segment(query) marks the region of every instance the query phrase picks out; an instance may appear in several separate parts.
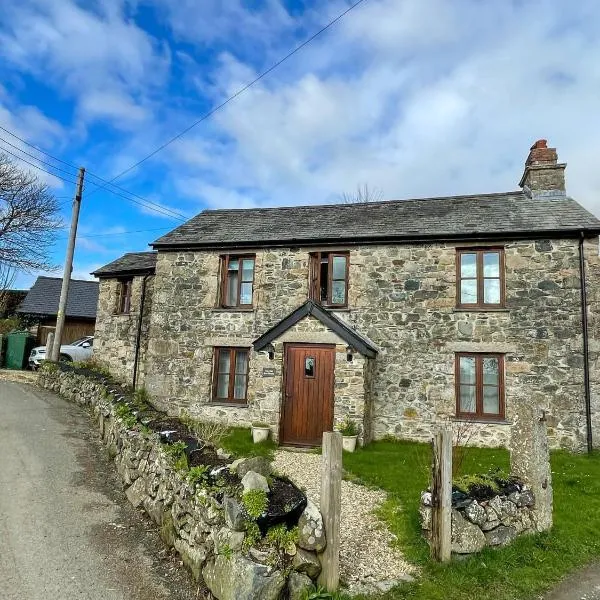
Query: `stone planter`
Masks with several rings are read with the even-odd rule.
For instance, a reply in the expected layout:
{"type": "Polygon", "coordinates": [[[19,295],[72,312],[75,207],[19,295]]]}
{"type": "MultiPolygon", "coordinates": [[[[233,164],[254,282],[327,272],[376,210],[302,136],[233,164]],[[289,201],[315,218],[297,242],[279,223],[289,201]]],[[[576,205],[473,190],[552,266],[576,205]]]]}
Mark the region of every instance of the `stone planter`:
{"type": "Polygon", "coordinates": [[[269,437],[270,431],[270,427],[252,426],[252,435],[254,444],[267,441],[269,437]]]}
{"type": "Polygon", "coordinates": [[[343,450],[350,452],[354,452],[356,448],[358,436],[357,435],[353,436],[342,436],[342,442],[343,450]]]}

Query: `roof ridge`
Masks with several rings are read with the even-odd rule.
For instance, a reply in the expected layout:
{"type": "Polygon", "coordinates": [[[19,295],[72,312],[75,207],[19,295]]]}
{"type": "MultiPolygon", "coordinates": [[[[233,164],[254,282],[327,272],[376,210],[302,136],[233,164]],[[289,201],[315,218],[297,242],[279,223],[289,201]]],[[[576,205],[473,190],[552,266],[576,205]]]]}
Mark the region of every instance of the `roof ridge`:
{"type": "Polygon", "coordinates": [[[253,210],[262,210],[266,211],[287,209],[292,210],[302,208],[316,209],[318,208],[341,207],[355,207],[362,204],[371,206],[380,205],[386,205],[398,203],[458,199],[456,200],[466,199],[496,197],[520,195],[525,195],[523,190],[515,190],[515,191],[457,195],[451,196],[439,196],[399,199],[391,199],[372,202],[359,202],[343,203],[345,202],[322,204],[303,204],[287,206],[274,206],[262,207],[240,208],[207,209],[195,215],[192,219],[203,214],[215,213],[238,212],[243,212],[253,210]]]}
{"type": "MultiPolygon", "coordinates": [[[[62,281],[63,277],[57,277],[42,275],[38,275],[36,281],[39,279],[58,280],[62,281]]],[[[93,283],[97,284],[98,283],[93,280],[85,279],[78,279],[70,278],[71,283],[72,282],[80,282],[93,283]]],[[[35,281],[34,284],[35,286],[35,281]]]]}

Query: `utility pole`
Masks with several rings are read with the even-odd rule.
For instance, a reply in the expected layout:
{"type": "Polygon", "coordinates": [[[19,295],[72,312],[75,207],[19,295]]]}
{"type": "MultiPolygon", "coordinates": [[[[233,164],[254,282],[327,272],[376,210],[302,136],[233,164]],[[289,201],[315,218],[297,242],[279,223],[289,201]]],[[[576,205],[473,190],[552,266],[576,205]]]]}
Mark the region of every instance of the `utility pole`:
{"type": "Polygon", "coordinates": [[[82,196],[85,168],[80,166],[78,180],[73,204],[71,226],[66,256],[60,297],[54,339],[49,358],[52,361],[57,362],[59,359],[62,336],[64,325],[67,301],[71,274],[79,215],[82,196]]]}

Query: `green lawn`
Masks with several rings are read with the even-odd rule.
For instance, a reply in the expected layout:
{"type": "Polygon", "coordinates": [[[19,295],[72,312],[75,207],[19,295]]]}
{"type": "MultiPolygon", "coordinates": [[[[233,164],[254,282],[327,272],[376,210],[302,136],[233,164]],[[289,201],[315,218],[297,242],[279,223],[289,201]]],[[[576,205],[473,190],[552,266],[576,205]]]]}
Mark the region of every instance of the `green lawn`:
{"type": "MultiPolygon", "coordinates": [[[[365,484],[382,488],[389,493],[389,499],[378,513],[398,539],[398,544],[409,561],[419,566],[421,575],[416,582],[400,586],[385,596],[387,600],[411,599],[434,600],[470,600],[476,598],[492,598],[496,600],[524,600],[535,597],[552,586],[568,573],[600,557],[600,455],[574,455],[561,451],[552,453],[552,466],[554,490],[554,529],[549,533],[521,537],[509,547],[485,551],[468,559],[442,566],[429,561],[429,548],[421,537],[417,511],[421,491],[427,486],[430,460],[429,445],[382,440],[352,454],[344,453],[344,466],[349,478],[355,478],[365,484]]],[[[464,473],[484,472],[497,465],[508,470],[508,452],[504,450],[472,448],[468,450],[462,469],[464,473]]]]}
{"type": "Polygon", "coordinates": [[[265,442],[257,444],[253,443],[251,431],[249,428],[239,428],[235,427],[229,429],[225,437],[220,441],[219,445],[223,448],[237,457],[244,457],[263,456],[272,460],[277,447],[276,443],[269,439],[265,442]]]}

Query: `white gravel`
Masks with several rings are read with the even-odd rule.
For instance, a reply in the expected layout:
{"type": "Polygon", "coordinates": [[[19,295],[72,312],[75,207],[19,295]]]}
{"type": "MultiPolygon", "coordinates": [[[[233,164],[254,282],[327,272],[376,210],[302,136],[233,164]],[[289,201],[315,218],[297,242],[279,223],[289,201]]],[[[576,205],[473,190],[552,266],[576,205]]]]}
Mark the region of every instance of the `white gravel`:
{"type": "MultiPolygon", "coordinates": [[[[387,499],[384,491],[371,489],[346,481],[342,481],[341,541],[340,560],[340,577],[351,592],[384,591],[397,582],[404,580],[411,579],[410,575],[415,573],[414,567],[407,563],[398,549],[390,546],[396,539],[383,522],[376,518],[374,511],[387,499]]],[[[280,450],[275,453],[274,467],[277,471],[290,477],[307,495],[315,504],[319,505],[320,497],[320,455],[280,450]]]]}

